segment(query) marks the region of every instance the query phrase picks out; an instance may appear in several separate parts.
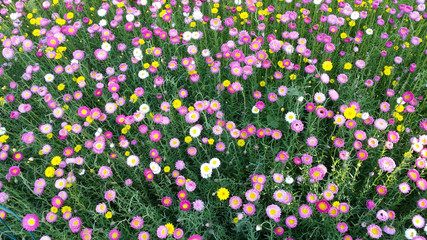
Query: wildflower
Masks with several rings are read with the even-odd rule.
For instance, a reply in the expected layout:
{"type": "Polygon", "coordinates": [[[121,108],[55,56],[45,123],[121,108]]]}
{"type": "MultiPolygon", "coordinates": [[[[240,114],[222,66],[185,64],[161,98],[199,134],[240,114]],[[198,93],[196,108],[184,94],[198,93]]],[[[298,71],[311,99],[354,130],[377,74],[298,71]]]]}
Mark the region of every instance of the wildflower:
{"type": "Polygon", "coordinates": [[[228,199],[229,195],[229,191],[225,188],[221,188],[217,191],[217,195],[220,200],[224,200],[228,199]]]}
{"type": "Polygon", "coordinates": [[[37,216],[38,215],[32,214],[27,214],[22,220],[22,225],[24,229],[31,232],[36,230],[38,228],[39,224],[39,220],[37,216]]]}

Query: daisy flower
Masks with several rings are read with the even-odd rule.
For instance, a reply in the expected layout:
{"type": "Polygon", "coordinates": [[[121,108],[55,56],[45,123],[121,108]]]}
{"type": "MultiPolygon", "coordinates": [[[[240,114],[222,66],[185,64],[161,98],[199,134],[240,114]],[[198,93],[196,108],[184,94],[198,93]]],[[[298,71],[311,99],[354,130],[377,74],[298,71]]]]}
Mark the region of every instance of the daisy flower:
{"type": "Polygon", "coordinates": [[[285,120],[289,123],[291,123],[296,120],[296,116],[295,113],[291,112],[288,112],[285,116],[285,120]]]}
{"type": "Polygon", "coordinates": [[[22,225],[24,229],[31,232],[36,230],[38,228],[39,224],[39,220],[37,216],[38,215],[32,214],[27,214],[22,220],[22,225]]]}
{"type": "Polygon", "coordinates": [[[425,220],[422,216],[418,214],[419,215],[415,215],[412,219],[412,222],[416,229],[417,228],[423,228],[425,225],[425,220]]]}
{"type": "Polygon", "coordinates": [[[220,188],[217,192],[217,196],[220,200],[224,200],[228,199],[229,195],[229,191],[225,188],[220,188]]]}
{"type": "Polygon", "coordinates": [[[275,220],[280,219],[281,211],[280,207],[274,204],[270,205],[266,208],[267,216],[271,219],[275,220]]]}

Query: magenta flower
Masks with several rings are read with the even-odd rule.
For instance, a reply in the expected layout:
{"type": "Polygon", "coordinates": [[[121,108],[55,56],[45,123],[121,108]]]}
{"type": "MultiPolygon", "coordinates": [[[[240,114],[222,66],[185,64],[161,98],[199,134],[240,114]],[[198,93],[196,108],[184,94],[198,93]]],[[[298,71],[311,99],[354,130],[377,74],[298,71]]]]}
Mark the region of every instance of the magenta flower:
{"type": "Polygon", "coordinates": [[[27,214],[22,220],[22,225],[24,229],[31,232],[36,230],[38,228],[39,224],[39,220],[37,216],[38,215],[32,214],[27,214]]]}

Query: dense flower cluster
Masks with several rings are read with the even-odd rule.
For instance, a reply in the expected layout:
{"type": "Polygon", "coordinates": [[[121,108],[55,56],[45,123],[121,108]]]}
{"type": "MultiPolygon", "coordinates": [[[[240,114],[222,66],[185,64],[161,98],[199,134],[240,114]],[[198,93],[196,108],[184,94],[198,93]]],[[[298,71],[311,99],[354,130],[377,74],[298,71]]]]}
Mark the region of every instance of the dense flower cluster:
{"type": "Polygon", "coordinates": [[[351,0],[228,0],[114,0],[110,1],[58,0],[31,1],[0,0],[0,117],[0,204],[11,209],[22,218],[22,224],[16,227],[7,212],[0,210],[0,218],[12,223],[12,229],[22,228],[41,239],[190,239],[271,239],[279,236],[288,239],[426,239],[427,177],[427,105],[425,101],[427,84],[426,0],[351,0]]]}

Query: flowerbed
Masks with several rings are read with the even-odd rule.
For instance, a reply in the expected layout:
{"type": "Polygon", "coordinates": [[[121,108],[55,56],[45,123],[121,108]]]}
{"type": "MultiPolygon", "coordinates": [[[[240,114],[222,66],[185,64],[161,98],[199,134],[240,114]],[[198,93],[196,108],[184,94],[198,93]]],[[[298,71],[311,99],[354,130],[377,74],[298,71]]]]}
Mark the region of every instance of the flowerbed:
{"type": "Polygon", "coordinates": [[[0,204],[14,212],[23,221],[18,221],[11,213],[1,210],[0,217],[11,229],[2,229],[2,236],[29,237],[29,231],[38,239],[281,239],[426,239],[427,178],[427,105],[424,98],[427,91],[426,13],[424,0],[411,1],[251,0],[242,1],[198,0],[84,1],[80,0],[22,1],[1,0],[0,115],[0,204]]]}

